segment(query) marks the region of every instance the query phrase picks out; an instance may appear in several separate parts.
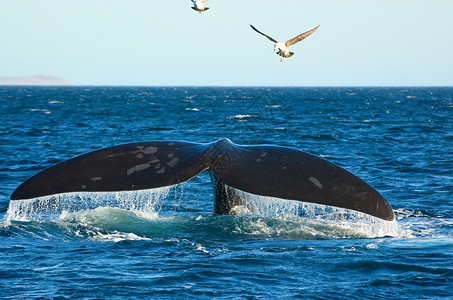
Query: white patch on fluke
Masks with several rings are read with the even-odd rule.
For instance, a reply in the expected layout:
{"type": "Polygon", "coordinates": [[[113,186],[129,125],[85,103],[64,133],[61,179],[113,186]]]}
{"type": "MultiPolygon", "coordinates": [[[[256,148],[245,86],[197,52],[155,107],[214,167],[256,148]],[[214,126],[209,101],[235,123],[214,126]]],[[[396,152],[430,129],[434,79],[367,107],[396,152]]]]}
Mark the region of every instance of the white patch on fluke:
{"type": "Polygon", "coordinates": [[[145,148],[146,147],[141,146],[137,146],[137,149],[141,152],[136,155],[137,158],[142,158],[145,156],[143,155],[148,155],[156,153],[158,150],[158,148],[154,146],[150,146],[145,148]]]}
{"type": "Polygon", "coordinates": [[[149,146],[151,147],[147,147],[142,150],[144,154],[153,154],[157,152],[158,148],[153,146],[149,146]]]}
{"type": "Polygon", "coordinates": [[[130,175],[135,172],[142,171],[150,167],[150,163],[144,163],[146,164],[141,164],[127,170],[127,175],[130,175]]]}
{"type": "Polygon", "coordinates": [[[168,162],[167,163],[168,166],[172,168],[176,166],[179,161],[179,158],[176,157],[174,158],[168,162]]]}
{"type": "Polygon", "coordinates": [[[311,177],[309,178],[310,182],[311,182],[320,189],[324,188],[323,187],[323,186],[318,179],[314,177],[311,177]]]}

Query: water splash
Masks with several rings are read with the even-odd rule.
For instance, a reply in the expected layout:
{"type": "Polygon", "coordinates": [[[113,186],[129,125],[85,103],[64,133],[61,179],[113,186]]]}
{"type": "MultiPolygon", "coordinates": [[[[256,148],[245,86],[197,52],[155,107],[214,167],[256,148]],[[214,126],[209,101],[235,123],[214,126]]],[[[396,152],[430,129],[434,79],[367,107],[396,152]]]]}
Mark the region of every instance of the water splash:
{"type": "Polygon", "coordinates": [[[109,207],[140,212],[146,214],[154,214],[159,208],[161,200],[166,198],[170,191],[176,186],[169,186],[155,189],[132,191],[110,192],[84,192],[66,193],[24,200],[15,200],[10,202],[5,218],[5,223],[9,223],[12,221],[55,221],[62,215],[69,213],[80,212],[91,210],[101,207],[109,207]]]}
{"type": "Polygon", "coordinates": [[[452,237],[453,231],[450,229],[453,228],[453,220],[452,218],[437,216],[431,216],[421,211],[413,210],[409,210],[402,208],[395,210],[396,219],[397,219],[402,229],[410,233],[407,237],[416,238],[414,237],[423,238],[447,238],[452,237]]]}
{"type": "Polygon", "coordinates": [[[147,232],[142,232],[152,225],[152,221],[160,221],[158,213],[148,213],[109,207],[98,207],[96,209],[73,213],[63,212],[59,217],[57,221],[60,226],[67,226],[68,230],[72,231],[75,236],[100,241],[111,241],[118,242],[126,240],[152,240],[147,236],[147,232]]]}
{"type": "Polygon", "coordinates": [[[355,211],[322,205],[255,195],[229,187],[229,189],[241,198],[241,205],[234,207],[233,211],[236,216],[225,216],[193,217],[187,216],[182,219],[175,218],[176,211],[164,205],[172,190],[180,200],[183,194],[182,186],[177,185],[168,187],[147,190],[120,192],[82,192],[61,194],[27,200],[19,200],[11,201],[3,224],[7,225],[14,221],[56,222],[61,225],[66,224],[82,225],[83,231],[79,236],[92,237],[115,241],[146,238],[169,234],[177,235],[192,231],[190,228],[200,226],[208,232],[213,231],[236,235],[279,237],[294,239],[355,238],[400,237],[409,235],[396,221],[389,222],[355,211]],[[170,218],[160,216],[162,207],[169,210],[170,218]]]}
{"type": "MultiPolygon", "coordinates": [[[[351,236],[371,238],[390,236],[395,237],[407,236],[409,233],[403,230],[396,220],[392,221],[387,221],[359,212],[351,210],[318,204],[288,200],[272,197],[261,196],[252,194],[229,187],[233,192],[239,196],[242,201],[240,205],[233,208],[235,214],[241,216],[257,216],[269,218],[277,218],[292,223],[290,230],[294,232],[299,231],[309,233],[312,231],[313,236],[318,236],[320,232],[331,231],[336,232],[335,236],[351,236]]],[[[261,229],[256,228],[263,233],[269,230],[264,223],[261,229]]]]}

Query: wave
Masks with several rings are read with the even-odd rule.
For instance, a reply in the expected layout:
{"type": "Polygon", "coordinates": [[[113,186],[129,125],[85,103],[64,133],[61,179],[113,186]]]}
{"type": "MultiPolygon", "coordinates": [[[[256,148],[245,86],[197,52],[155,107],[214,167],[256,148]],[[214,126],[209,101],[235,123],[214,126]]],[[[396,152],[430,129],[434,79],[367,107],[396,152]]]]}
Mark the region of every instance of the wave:
{"type": "Polygon", "coordinates": [[[239,115],[231,116],[227,117],[228,120],[244,121],[248,121],[246,120],[250,119],[259,117],[257,115],[245,114],[237,114],[239,115]]]}

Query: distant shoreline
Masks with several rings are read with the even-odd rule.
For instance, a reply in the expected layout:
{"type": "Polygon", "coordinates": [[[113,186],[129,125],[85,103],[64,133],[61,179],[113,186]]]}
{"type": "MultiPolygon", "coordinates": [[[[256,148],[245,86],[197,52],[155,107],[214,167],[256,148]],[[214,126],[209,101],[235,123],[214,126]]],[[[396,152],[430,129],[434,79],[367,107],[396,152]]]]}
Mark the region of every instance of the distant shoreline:
{"type": "Polygon", "coordinates": [[[34,75],[36,76],[13,77],[0,77],[0,86],[61,86],[84,87],[137,87],[150,88],[148,87],[157,88],[183,88],[187,87],[192,88],[239,88],[244,87],[267,88],[347,88],[453,88],[453,85],[318,85],[308,86],[302,85],[298,86],[290,85],[223,85],[198,85],[184,84],[180,85],[176,84],[151,85],[141,84],[76,84],[54,76],[46,75],[34,75]]]}
{"type": "Polygon", "coordinates": [[[0,86],[8,85],[23,86],[27,85],[30,86],[68,86],[73,84],[60,78],[48,75],[33,75],[35,76],[15,77],[0,77],[0,86]]]}

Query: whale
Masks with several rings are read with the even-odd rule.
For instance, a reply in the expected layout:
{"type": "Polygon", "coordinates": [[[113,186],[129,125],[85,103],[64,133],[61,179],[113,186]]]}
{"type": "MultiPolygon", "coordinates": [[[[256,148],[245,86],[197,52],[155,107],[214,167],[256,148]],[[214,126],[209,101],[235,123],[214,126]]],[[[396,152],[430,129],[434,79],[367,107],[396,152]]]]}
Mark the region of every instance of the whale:
{"type": "Polygon", "coordinates": [[[388,221],[393,221],[395,217],[391,205],[377,190],[355,175],[335,164],[312,154],[289,147],[270,145],[238,145],[225,138],[209,143],[199,143],[171,140],[139,142],[124,144],[93,151],[61,162],[39,172],[18,186],[9,197],[11,201],[30,199],[59,194],[77,192],[110,192],[143,190],[175,185],[188,181],[205,171],[209,172],[214,191],[213,213],[221,215],[234,214],[234,207],[241,204],[241,196],[237,190],[256,195],[318,204],[348,209],[364,213],[388,221]]]}

